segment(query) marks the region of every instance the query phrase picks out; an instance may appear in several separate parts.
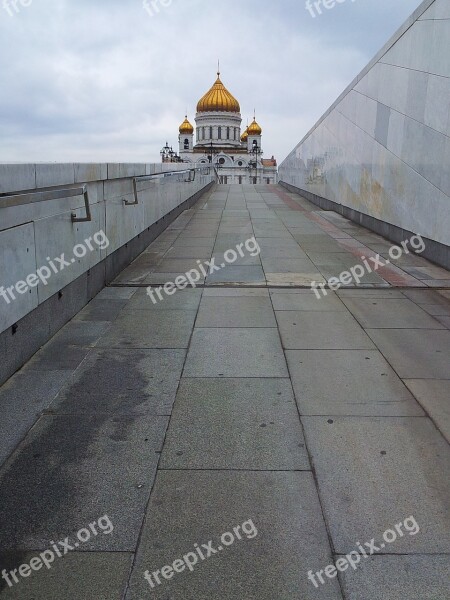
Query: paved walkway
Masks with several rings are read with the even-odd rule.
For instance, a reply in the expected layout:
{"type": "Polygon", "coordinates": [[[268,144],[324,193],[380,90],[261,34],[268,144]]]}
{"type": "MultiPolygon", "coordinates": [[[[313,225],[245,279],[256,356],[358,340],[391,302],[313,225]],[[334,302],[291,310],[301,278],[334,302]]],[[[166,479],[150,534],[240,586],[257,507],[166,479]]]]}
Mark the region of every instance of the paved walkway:
{"type": "Polygon", "coordinates": [[[387,260],[391,243],[276,186],[219,186],[183,215],[162,235],[0,390],[0,570],[6,569],[7,577],[0,580],[1,600],[141,600],[149,598],[164,600],[449,600],[450,540],[449,522],[450,422],[450,273],[410,254],[364,277],[360,283],[318,298],[307,286],[334,276],[379,253],[387,260]],[[146,286],[159,287],[214,259],[219,267],[224,261],[224,252],[241,245],[242,254],[235,263],[200,279],[201,288],[179,291],[154,304],[146,293],[146,286]],[[253,243],[244,244],[255,235],[262,252],[256,256],[253,243]],[[45,553],[49,568],[31,559],[45,553]],[[328,568],[339,559],[341,572],[328,568]]]}

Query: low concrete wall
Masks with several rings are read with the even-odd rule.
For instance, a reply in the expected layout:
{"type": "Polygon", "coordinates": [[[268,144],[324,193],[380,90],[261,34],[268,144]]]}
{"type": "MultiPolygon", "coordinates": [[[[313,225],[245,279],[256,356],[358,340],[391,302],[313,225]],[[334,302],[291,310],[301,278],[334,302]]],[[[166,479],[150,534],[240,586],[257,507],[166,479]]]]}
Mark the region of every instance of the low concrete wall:
{"type": "Polygon", "coordinates": [[[186,174],[176,173],[148,181],[137,181],[139,205],[126,205],[124,201],[134,202],[133,177],[186,170],[187,165],[123,164],[1,164],[0,172],[0,384],[18,369],[51,337],[142,251],[185,209],[190,207],[213,183],[213,176],[205,170],[196,173],[195,181],[187,182],[186,174]],[[87,185],[92,220],[87,222],[72,222],[72,214],[82,218],[85,214],[84,197],[80,196],[35,202],[31,194],[29,203],[5,207],[9,196],[76,187],[87,185]]]}
{"type": "Polygon", "coordinates": [[[395,240],[402,231],[421,235],[429,241],[427,252],[429,258],[449,269],[450,221],[450,119],[448,99],[450,95],[450,2],[446,0],[425,0],[401,28],[280,165],[279,171],[280,181],[299,191],[324,208],[331,208],[395,240]]]}

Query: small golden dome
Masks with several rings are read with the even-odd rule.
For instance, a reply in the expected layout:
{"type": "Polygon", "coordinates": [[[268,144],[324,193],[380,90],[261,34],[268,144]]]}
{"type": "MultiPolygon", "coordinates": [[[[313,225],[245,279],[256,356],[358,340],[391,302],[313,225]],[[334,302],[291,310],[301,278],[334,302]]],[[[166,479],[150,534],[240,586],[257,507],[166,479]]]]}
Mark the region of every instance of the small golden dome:
{"type": "Polygon", "coordinates": [[[186,117],[184,121],[180,126],[179,130],[180,134],[193,134],[194,132],[194,128],[192,125],[189,121],[186,114],[186,117]]]}
{"type": "Polygon", "coordinates": [[[251,135],[258,136],[262,134],[262,129],[256,121],[256,119],[255,117],[252,123],[248,128],[248,135],[251,135]]]}
{"type": "Polygon", "coordinates": [[[210,90],[202,97],[197,106],[197,112],[223,112],[240,113],[240,104],[226,88],[220,79],[220,72],[218,72],[218,78],[210,90]]]}
{"type": "Polygon", "coordinates": [[[241,142],[247,142],[248,138],[248,126],[245,131],[243,133],[241,137],[241,142]]]}

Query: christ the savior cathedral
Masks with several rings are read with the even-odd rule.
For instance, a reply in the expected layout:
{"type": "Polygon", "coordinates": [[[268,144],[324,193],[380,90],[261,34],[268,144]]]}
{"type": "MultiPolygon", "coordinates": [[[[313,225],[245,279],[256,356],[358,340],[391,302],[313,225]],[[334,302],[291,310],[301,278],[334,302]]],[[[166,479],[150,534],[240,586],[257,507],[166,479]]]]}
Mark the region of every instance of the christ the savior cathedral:
{"type": "Polygon", "coordinates": [[[216,80],[212,87],[198,102],[195,120],[196,128],[194,142],[194,128],[187,117],[179,129],[179,154],[183,162],[208,164],[213,163],[217,170],[221,184],[277,184],[277,163],[274,157],[267,159],[262,159],[262,130],[255,117],[252,122],[241,135],[242,120],[239,103],[226,88],[220,78],[220,71],[216,80]]]}

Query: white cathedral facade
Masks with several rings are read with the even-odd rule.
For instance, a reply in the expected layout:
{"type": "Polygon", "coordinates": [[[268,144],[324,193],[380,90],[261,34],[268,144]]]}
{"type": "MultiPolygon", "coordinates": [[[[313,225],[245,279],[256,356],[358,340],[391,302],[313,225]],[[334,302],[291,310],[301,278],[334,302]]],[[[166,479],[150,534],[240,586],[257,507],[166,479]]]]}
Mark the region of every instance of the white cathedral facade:
{"type": "Polygon", "coordinates": [[[217,79],[213,86],[198,102],[195,120],[196,128],[186,118],[179,128],[179,155],[183,162],[190,163],[213,164],[217,170],[220,184],[277,184],[277,163],[274,157],[267,159],[263,159],[262,140],[262,130],[255,118],[241,135],[242,120],[239,103],[222,83],[219,71],[217,79]]]}

